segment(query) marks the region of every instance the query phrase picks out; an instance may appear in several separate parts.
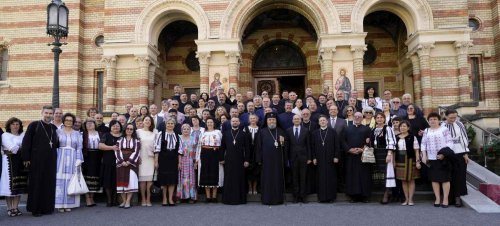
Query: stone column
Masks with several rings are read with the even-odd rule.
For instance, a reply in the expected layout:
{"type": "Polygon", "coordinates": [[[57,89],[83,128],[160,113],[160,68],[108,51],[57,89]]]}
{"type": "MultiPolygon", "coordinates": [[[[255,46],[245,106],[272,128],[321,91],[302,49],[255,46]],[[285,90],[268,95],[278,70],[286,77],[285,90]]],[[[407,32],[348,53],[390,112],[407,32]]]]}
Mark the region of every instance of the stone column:
{"type": "Polygon", "coordinates": [[[140,71],[139,75],[140,79],[139,90],[139,105],[148,105],[149,103],[149,76],[150,78],[149,72],[149,68],[151,61],[149,57],[147,56],[136,56],[135,59],[137,62],[139,66],[139,71],[140,71]]]}
{"type": "Polygon", "coordinates": [[[413,71],[413,79],[414,97],[414,101],[417,105],[422,106],[422,93],[420,65],[419,57],[416,54],[412,53],[407,57],[411,59],[413,71]]]}
{"type": "Polygon", "coordinates": [[[115,107],[116,99],[116,70],[117,56],[106,56],[102,57],[101,62],[105,64],[106,72],[106,79],[105,86],[106,90],[105,103],[105,111],[108,112],[112,112],[116,111],[115,107]]]}
{"type": "MultiPolygon", "coordinates": [[[[234,88],[238,90],[239,70],[240,57],[240,53],[235,51],[229,51],[231,52],[226,52],[225,55],[228,59],[229,73],[229,88],[234,88]]],[[[229,90],[225,90],[226,93],[229,90]]]]}
{"type": "Polygon", "coordinates": [[[470,70],[468,60],[468,49],[473,46],[472,41],[464,41],[462,42],[456,42],[455,45],[457,53],[457,61],[458,65],[457,65],[459,73],[458,78],[459,97],[460,102],[466,102],[471,101],[470,78],[470,74],[469,76],[470,70]]]}
{"type": "Polygon", "coordinates": [[[358,98],[362,98],[364,94],[364,85],[363,64],[363,59],[364,53],[367,49],[365,44],[360,46],[351,46],[351,50],[353,54],[353,66],[354,84],[354,88],[358,93],[358,98]]]}
{"type": "Polygon", "coordinates": [[[336,50],[335,46],[330,48],[324,48],[320,49],[319,56],[320,63],[323,83],[321,86],[323,91],[322,94],[324,92],[326,87],[328,87],[328,91],[332,91],[334,90],[333,77],[333,54],[334,54],[336,50]]]}
{"type": "Polygon", "coordinates": [[[420,67],[421,82],[422,100],[422,107],[425,115],[431,112],[433,107],[432,98],[432,83],[431,79],[430,56],[430,50],[435,47],[433,43],[422,43],[417,46],[416,51],[418,55],[419,59],[420,67]]]}
{"type": "Polygon", "coordinates": [[[160,66],[157,64],[153,63],[149,66],[148,75],[148,101],[149,105],[153,104],[154,102],[155,83],[155,77],[156,69],[160,66]]]}
{"type": "Polygon", "coordinates": [[[208,65],[210,56],[210,52],[197,52],[196,58],[197,57],[198,58],[200,65],[200,93],[204,92],[209,93],[209,69],[208,65]]]}

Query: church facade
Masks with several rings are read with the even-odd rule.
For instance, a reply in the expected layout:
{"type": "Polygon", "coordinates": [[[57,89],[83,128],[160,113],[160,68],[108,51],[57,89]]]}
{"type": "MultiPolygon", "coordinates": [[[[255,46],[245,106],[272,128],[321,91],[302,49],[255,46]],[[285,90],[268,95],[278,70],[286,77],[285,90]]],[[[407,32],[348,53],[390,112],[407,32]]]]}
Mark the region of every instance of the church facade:
{"type": "MultiPolygon", "coordinates": [[[[500,110],[500,43],[499,2],[495,0],[143,0],[139,1],[121,0],[66,0],[70,12],[69,33],[60,61],[60,98],[62,110],[84,116],[88,108],[97,107],[104,112],[125,112],[124,105],[129,102],[135,105],[159,104],[162,98],[171,96],[175,85],[181,85],[187,93],[209,93],[221,87],[227,92],[230,87],[243,94],[247,91],[276,93],[285,90],[295,90],[301,95],[307,86],[313,88],[314,94],[343,92],[349,96],[355,90],[362,99],[365,87],[374,87],[379,94],[390,89],[395,97],[409,92],[426,113],[442,105],[476,102],[479,110],[496,111],[500,110]]],[[[0,125],[13,115],[27,121],[38,119],[41,107],[51,103],[53,71],[53,55],[47,43],[52,41],[45,33],[47,1],[0,1],[0,121],[0,125]]]]}

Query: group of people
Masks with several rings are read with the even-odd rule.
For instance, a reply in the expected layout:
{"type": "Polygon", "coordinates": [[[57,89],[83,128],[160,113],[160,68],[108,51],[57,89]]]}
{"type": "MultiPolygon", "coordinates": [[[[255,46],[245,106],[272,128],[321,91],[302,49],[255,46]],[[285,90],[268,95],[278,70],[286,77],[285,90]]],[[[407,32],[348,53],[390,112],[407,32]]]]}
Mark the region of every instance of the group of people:
{"type": "Polygon", "coordinates": [[[160,110],[156,105],[135,107],[130,103],[126,104],[126,113],[112,113],[109,123],[104,123],[102,114],[94,108],[88,109],[85,121],[71,113],[63,113],[63,109],[44,106],[41,112],[41,120],[31,122],[25,131],[21,119],[12,117],[5,124],[6,132],[1,136],[2,164],[0,183],[0,196],[6,196],[8,216],[18,216],[22,214],[18,207],[21,194],[28,193],[27,210],[35,216],[50,214],[56,209],[60,212],[69,212],[80,205],[80,196],[67,194],[71,177],[81,169],[89,190],[85,197],[86,207],[95,206],[94,197],[96,193],[105,193],[108,207],[114,206],[120,193],[119,208],[130,209],[133,194],[140,191],[140,206],[152,206],[151,199],[152,188],[161,187],[163,206],[174,206],[180,202],[195,203],[198,199],[198,188],[204,190],[207,202],[218,202],[218,191],[222,188],[222,203],[227,204],[245,204],[248,195],[261,194],[261,202],[267,206],[285,203],[285,192],[291,189],[295,202],[307,202],[306,196],[315,192],[319,202],[334,202],[338,191],[347,194],[352,202],[369,202],[373,186],[382,185],[384,193],[381,203],[388,204],[390,191],[394,196],[400,188],[404,194],[402,205],[414,206],[415,180],[424,172],[432,183],[436,207],[447,207],[451,203],[461,207],[460,196],[466,195],[465,175],[468,158],[468,141],[464,126],[457,118],[457,111],[451,110],[446,111],[446,121],[438,113],[430,113],[425,119],[421,109],[413,103],[409,94],[393,98],[390,90],[385,90],[381,99],[373,87],[366,87],[364,98],[358,99],[356,91],[351,92],[348,100],[344,100],[344,92],[328,93],[313,96],[312,89],[307,88],[303,100],[293,90],[271,95],[265,91],[257,95],[250,91],[244,97],[231,87],[226,95],[221,89],[211,98],[207,93],[186,95],[180,86],[175,86],[175,95],[162,101],[160,110]],[[372,149],[376,163],[365,161],[364,157],[372,149]]]}

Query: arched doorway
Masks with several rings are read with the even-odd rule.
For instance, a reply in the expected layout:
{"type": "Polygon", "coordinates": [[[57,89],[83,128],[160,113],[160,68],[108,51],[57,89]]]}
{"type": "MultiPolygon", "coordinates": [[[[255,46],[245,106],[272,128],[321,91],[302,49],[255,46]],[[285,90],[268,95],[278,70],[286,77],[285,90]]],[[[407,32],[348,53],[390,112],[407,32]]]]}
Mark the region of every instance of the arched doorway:
{"type": "Polygon", "coordinates": [[[368,49],[365,51],[363,64],[364,82],[364,87],[373,86],[382,99],[384,90],[390,90],[393,97],[400,97],[405,93],[414,94],[413,75],[411,60],[406,57],[408,49],[405,43],[407,39],[407,29],[404,22],[398,16],[391,12],[387,11],[376,11],[366,15],[363,22],[364,30],[367,34],[365,41],[368,49]]]}
{"type": "Polygon", "coordinates": [[[298,47],[289,41],[281,40],[276,40],[267,43],[259,49],[254,58],[252,70],[252,74],[254,78],[255,89],[258,94],[262,93],[262,91],[266,91],[270,94],[274,94],[279,93],[284,90],[293,90],[300,94],[305,92],[305,79],[307,72],[307,67],[304,55],[298,47]]]}
{"type": "Polygon", "coordinates": [[[251,90],[259,94],[262,92],[262,88],[265,87],[273,93],[278,93],[283,90],[294,91],[299,95],[304,95],[305,87],[309,87],[318,92],[321,88],[321,71],[318,59],[317,39],[318,35],[314,27],[309,20],[300,13],[287,8],[277,8],[265,11],[255,16],[248,24],[243,31],[242,38],[242,58],[238,82],[241,92],[251,90]]]}
{"type": "Polygon", "coordinates": [[[196,53],[197,47],[195,41],[198,36],[198,28],[194,23],[184,20],[177,20],[167,25],[161,32],[158,39],[158,47],[160,54],[158,60],[162,74],[161,79],[162,89],[155,89],[155,90],[161,98],[170,98],[174,93],[174,86],[180,85],[188,95],[193,93],[198,94],[200,86],[200,78],[199,73],[200,69],[198,60],[196,57],[196,53]]]}

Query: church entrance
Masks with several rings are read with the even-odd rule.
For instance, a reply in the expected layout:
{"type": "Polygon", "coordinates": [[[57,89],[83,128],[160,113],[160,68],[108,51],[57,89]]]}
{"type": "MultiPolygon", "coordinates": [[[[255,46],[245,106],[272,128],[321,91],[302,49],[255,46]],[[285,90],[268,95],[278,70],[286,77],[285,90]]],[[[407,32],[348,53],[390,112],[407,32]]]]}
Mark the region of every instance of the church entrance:
{"type": "Polygon", "coordinates": [[[259,49],[254,59],[254,63],[252,73],[254,77],[255,91],[259,95],[263,91],[267,91],[270,95],[275,94],[279,94],[284,90],[297,92],[299,95],[305,92],[305,78],[307,70],[304,56],[299,48],[291,42],[283,40],[275,40],[266,44],[259,49]]]}

